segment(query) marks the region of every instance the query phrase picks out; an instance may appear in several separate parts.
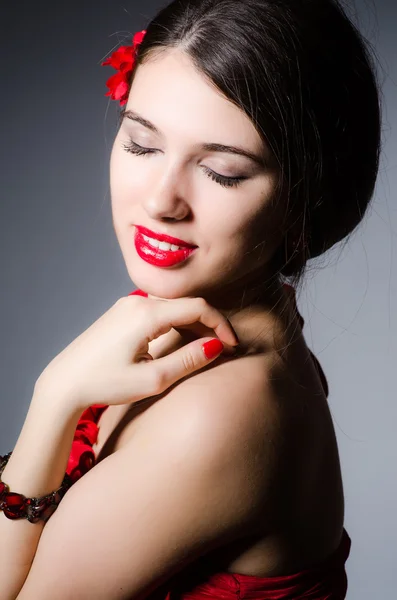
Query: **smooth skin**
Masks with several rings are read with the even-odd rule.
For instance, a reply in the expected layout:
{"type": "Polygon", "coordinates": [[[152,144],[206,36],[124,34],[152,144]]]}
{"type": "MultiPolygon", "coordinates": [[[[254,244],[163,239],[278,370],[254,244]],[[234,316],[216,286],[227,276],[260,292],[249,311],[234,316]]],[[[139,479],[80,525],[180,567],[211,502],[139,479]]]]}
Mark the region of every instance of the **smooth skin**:
{"type": "MultiPolygon", "coordinates": [[[[218,570],[266,577],[294,572],[326,558],[339,544],[343,523],[343,493],[335,435],[324,391],[293,312],[293,303],[280,285],[267,286],[267,264],[283,236],[280,225],[285,205],[273,202],[278,173],[271,156],[247,116],[216,91],[179,49],[163,53],[138,68],[126,108],[128,112],[115,139],[111,160],[112,219],[128,272],[135,285],[149,294],[134,315],[128,298],[49,366],[32,407],[29,439],[42,439],[52,423],[65,422],[69,427],[59,427],[57,444],[64,454],[51,470],[61,479],[74,424],[64,407],[104,401],[113,403],[101,417],[97,465],[73,486],[43,530],[30,571],[17,599],[133,600],[146,598],[172,577],[207,556],[218,570]],[[184,378],[179,370],[183,353],[193,343],[199,355],[203,322],[196,329],[176,327],[148,340],[142,333],[162,311],[193,306],[199,296],[199,314],[217,315],[204,320],[204,327],[219,326],[218,337],[230,335],[221,316],[228,319],[240,342],[240,353],[235,357],[223,355],[184,378]],[[178,237],[199,246],[189,260],[171,269],[146,264],[137,254],[132,240],[135,224],[178,237]],[[240,147],[267,158],[263,165],[242,156],[203,148],[207,142],[240,147]],[[174,383],[160,393],[151,395],[156,364],[166,366],[174,383]],[[226,186],[214,180],[214,173],[229,177],[244,177],[238,185],[226,186]],[[146,156],[131,153],[133,143],[151,150],[146,156]],[[149,353],[153,360],[132,365],[128,362],[149,353]],[[130,377],[132,369],[147,376],[150,383],[130,377]],[[60,380],[67,393],[53,397],[60,380]],[[51,412],[51,402],[59,402],[63,409],[51,412]]],[[[9,475],[21,480],[30,446],[24,445],[9,475]]],[[[32,462],[27,471],[36,482],[34,466],[32,462]]]]}
{"type": "Polygon", "coordinates": [[[198,325],[217,334],[231,352],[238,340],[228,320],[202,298],[180,298],[172,301],[146,298],[139,296],[128,296],[120,299],[90,327],[49,363],[36,383],[37,394],[57,398],[57,390],[60,386],[64,392],[60,400],[74,412],[78,410],[82,411],[96,403],[110,405],[129,405],[145,398],[161,393],[182,378],[205,366],[210,362],[203,350],[203,345],[215,337],[206,337],[189,343],[173,353],[154,361],[149,351],[149,343],[175,328],[196,329],[198,325]]]}

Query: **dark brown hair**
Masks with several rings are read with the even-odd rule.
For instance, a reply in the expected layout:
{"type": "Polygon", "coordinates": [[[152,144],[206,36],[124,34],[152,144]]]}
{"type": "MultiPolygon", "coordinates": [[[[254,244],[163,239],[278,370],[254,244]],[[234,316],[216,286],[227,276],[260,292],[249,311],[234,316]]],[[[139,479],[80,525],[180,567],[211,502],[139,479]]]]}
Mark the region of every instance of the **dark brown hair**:
{"type": "Polygon", "coordinates": [[[138,51],[137,67],[153,54],[177,46],[188,55],[195,65],[225,96],[247,114],[271,150],[280,170],[280,182],[276,201],[286,192],[285,240],[273,255],[272,263],[274,275],[287,277],[295,286],[300,283],[309,259],[320,255],[353,232],[363,218],[374,191],[379,162],[381,127],[380,102],[373,56],[368,43],[349,19],[340,2],[336,0],[175,0],[162,9],[146,27],[147,33],[138,51]],[[296,250],[292,250],[291,241],[294,237],[298,243],[296,250]]]}

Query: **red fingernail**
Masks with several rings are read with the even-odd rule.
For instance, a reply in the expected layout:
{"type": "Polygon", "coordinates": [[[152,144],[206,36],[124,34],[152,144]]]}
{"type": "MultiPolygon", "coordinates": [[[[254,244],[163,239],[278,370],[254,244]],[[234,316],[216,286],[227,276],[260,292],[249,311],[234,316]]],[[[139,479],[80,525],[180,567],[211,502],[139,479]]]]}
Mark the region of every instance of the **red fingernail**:
{"type": "Polygon", "coordinates": [[[221,353],[224,347],[223,343],[218,339],[213,339],[209,341],[204,343],[202,347],[205,355],[207,359],[209,359],[213,358],[221,353]]]}

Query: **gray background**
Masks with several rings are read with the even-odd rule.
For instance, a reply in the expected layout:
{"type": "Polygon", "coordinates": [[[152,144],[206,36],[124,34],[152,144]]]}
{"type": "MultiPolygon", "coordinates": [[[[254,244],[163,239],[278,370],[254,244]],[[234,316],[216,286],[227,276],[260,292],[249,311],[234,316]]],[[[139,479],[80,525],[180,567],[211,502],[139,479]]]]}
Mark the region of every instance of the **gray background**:
{"type": "MultiPolygon", "coordinates": [[[[108,162],[117,116],[116,104],[105,98],[105,82],[114,70],[99,66],[105,55],[129,33],[143,29],[161,3],[156,1],[82,0],[67,3],[23,2],[2,6],[0,20],[0,194],[0,290],[0,371],[1,391],[0,454],[13,449],[27,411],[35,381],[50,360],[110,307],[120,297],[135,289],[125,268],[111,222],[108,176],[108,162]]],[[[397,480],[397,402],[394,377],[397,366],[397,275],[395,249],[397,222],[395,191],[397,180],[397,6],[394,0],[357,1],[350,4],[356,22],[375,46],[384,70],[381,74],[384,97],[384,149],[376,193],[368,216],[342,252],[339,246],[329,252],[321,263],[315,263],[298,302],[305,321],[306,340],[321,361],[330,385],[329,399],[340,450],[346,501],[346,528],[352,539],[352,550],[346,566],[349,581],[348,600],[385,600],[397,597],[397,480]]]]}

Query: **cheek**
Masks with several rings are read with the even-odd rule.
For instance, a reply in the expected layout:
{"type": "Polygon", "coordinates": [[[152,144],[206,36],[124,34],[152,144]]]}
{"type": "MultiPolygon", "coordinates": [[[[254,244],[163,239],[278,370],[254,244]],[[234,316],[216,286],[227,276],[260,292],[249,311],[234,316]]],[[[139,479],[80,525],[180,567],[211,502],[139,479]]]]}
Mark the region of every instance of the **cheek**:
{"type": "Polygon", "coordinates": [[[260,200],[258,202],[258,194],[256,194],[256,201],[251,204],[245,211],[237,211],[228,215],[227,219],[223,218],[222,222],[229,237],[230,241],[230,251],[234,251],[242,258],[243,262],[247,261],[256,261],[258,257],[265,258],[272,253],[275,247],[279,244],[281,233],[281,227],[280,218],[274,204],[271,200],[271,194],[273,190],[266,188],[262,194],[259,194],[260,200]]]}
{"type": "Polygon", "coordinates": [[[274,209],[270,201],[273,190],[272,186],[267,181],[265,186],[253,188],[243,193],[228,197],[223,195],[210,203],[203,205],[202,210],[196,210],[196,219],[199,225],[199,229],[211,250],[218,248],[220,254],[225,255],[243,256],[264,241],[271,243],[276,227],[274,209]]]}
{"type": "MultiPolygon", "coordinates": [[[[259,208],[255,204],[245,207],[245,210],[241,210],[228,211],[226,218],[224,214],[220,222],[228,233],[228,237],[236,244],[244,248],[248,248],[257,240],[258,236],[263,235],[263,207],[259,208]]],[[[244,202],[244,198],[242,198],[242,205],[244,202]]]]}
{"type": "Polygon", "coordinates": [[[206,211],[200,224],[200,231],[204,233],[203,238],[206,242],[207,249],[213,260],[218,261],[222,264],[224,269],[226,264],[236,267],[237,263],[245,263],[248,255],[257,242],[253,238],[255,222],[251,215],[236,209],[232,209],[229,203],[228,210],[211,209],[206,211]]]}
{"type": "Polygon", "coordinates": [[[138,190],[139,186],[137,179],[134,174],[132,161],[128,161],[129,157],[125,151],[116,147],[112,151],[110,162],[110,188],[112,208],[115,210],[121,209],[134,202],[135,195],[134,192],[138,190]]]}

